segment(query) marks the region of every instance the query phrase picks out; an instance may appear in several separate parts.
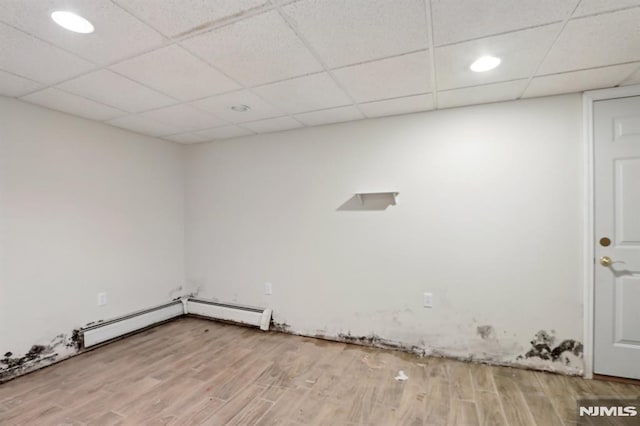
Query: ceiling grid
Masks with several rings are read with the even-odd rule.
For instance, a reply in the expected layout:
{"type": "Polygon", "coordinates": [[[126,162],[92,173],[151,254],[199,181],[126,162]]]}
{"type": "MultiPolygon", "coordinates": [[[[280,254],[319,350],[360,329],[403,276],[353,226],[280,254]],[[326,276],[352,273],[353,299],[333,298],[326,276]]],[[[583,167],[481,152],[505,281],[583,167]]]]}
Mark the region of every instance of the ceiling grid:
{"type": "Polygon", "coordinates": [[[209,0],[58,0],[4,0],[0,15],[0,95],[13,97],[82,117],[180,143],[192,143],[383,116],[573,92],[640,83],[640,0],[521,0],[516,8],[511,0],[209,0]],[[59,10],[78,13],[94,25],[94,33],[75,34],[56,25],[49,16],[59,10]],[[501,58],[500,66],[484,73],[471,73],[470,64],[483,54],[501,58]]]}

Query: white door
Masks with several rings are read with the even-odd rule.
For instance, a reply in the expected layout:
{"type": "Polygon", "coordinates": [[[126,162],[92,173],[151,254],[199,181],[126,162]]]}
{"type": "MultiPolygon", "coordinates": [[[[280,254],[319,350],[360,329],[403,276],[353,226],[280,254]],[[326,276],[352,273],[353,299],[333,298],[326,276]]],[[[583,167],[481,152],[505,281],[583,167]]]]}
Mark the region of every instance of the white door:
{"type": "Polygon", "coordinates": [[[640,96],[608,100],[596,101],[593,108],[594,113],[595,221],[595,315],[594,340],[594,373],[599,374],[640,379],[640,96]]]}

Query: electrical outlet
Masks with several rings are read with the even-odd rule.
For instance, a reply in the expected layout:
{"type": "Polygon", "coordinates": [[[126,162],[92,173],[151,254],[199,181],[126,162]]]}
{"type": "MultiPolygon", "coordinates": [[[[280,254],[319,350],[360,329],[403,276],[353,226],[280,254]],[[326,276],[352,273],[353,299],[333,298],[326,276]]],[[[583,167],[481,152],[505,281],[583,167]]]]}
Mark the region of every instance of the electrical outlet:
{"type": "Polygon", "coordinates": [[[432,308],[433,306],[433,294],[431,293],[424,293],[423,296],[423,306],[426,308],[432,308]]]}
{"type": "Polygon", "coordinates": [[[107,296],[106,292],[100,292],[102,293],[98,293],[98,306],[103,306],[107,304],[107,296]]]}
{"type": "Polygon", "coordinates": [[[273,292],[272,283],[268,282],[265,282],[265,295],[272,295],[273,292]]]}

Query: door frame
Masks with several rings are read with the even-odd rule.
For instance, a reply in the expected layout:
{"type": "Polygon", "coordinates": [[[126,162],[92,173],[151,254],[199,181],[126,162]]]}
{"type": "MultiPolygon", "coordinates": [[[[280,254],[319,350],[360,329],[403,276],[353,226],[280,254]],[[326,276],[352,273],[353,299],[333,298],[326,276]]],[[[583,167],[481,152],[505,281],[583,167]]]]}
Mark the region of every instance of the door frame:
{"type": "Polygon", "coordinates": [[[593,106],[595,101],[621,98],[635,96],[640,96],[640,85],[627,86],[583,92],[583,135],[585,151],[584,164],[585,168],[584,195],[584,219],[583,290],[583,344],[584,378],[593,379],[594,345],[594,320],[595,260],[595,242],[594,238],[595,226],[595,216],[594,181],[595,177],[594,160],[594,150],[595,144],[593,132],[593,106]]]}

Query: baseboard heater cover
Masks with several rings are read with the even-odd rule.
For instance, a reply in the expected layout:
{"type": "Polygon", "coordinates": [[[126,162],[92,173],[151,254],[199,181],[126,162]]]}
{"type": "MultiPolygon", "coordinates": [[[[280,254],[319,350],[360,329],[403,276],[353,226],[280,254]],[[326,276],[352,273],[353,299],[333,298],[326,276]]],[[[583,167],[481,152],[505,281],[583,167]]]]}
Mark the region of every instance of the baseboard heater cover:
{"type": "Polygon", "coordinates": [[[258,308],[231,304],[221,303],[195,298],[188,298],[186,304],[185,309],[185,313],[226,321],[255,326],[263,330],[268,331],[271,319],[272,310],[268,308],[258,308]]]}
{"type": "Polygon", "coordinates": [[[172,302],[148,309],[137,312],[110,320],[98,323],[85,327],[80,330],[83,348],[88,348],[153,325],[180,316],[184,315],[184,309],[182,301],[178,300],[172,302]]]}

